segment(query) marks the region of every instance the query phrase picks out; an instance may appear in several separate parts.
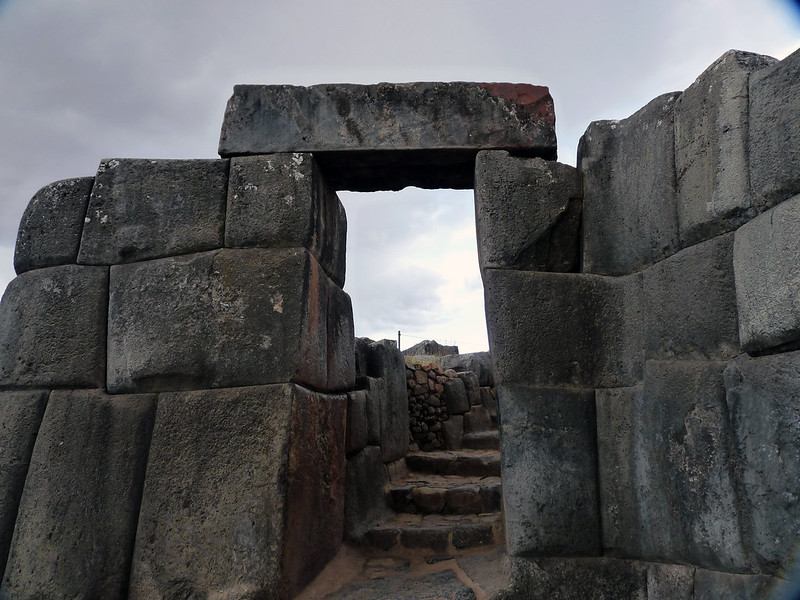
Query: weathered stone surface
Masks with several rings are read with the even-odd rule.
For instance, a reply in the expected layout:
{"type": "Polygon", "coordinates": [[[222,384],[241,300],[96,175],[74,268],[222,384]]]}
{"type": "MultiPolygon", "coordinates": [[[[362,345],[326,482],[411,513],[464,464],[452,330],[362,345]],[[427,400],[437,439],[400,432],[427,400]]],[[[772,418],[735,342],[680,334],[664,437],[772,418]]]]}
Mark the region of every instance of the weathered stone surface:
{"type": "Polygon", "coordinates": [[[640,522],[635,532],[626,533],[627,538],[638,536],[641,546],[628,550],[630,555],[667,562],[680,562],[704,567],[745,570],[749,566],[742,539],[740,508],[734,487],[731,449],[732,433],[728,422],[722,373],[726,363],[712,362],[670,362],[648,361],[643,394],[631,420],[634,424],[632,457],[634,481],[616,483],[635,489],[640,522]]]}
{"type": "Polygon", "coordinates": [[[327,342],[326,321],[328,283],[316,260],[303,249],[227,249],[112,267],[109,315],[109,343],[108,388],[112,391],[158,391],[260,384],[294,381],[324,390],[327,385],[327,342]]]}
{"type": "Polygon", "coordinates": [[[636,384],[641,378],[644,342],[641,309],[641,277],[637,275],[621,278],[615,278],[584,274],[538,273],[495,270],[484,272],[484,281],[488,333],[494,361],[496,381],[503,383],[519,382],[540,385],[582,385],[592,387],[616,387],[636,384]]]}
{"type": "Polygon", "coordinates": [[[744,508],[745,538],[762,571],[778,574],[789,572],[794,551],[800,543],[800,499],[798,495],[797,478],[800,471],[800,358],[800,351],[755,358],[743,355],[730,363],[725,372],[725,382],[727,390],[727,407],[735,438],[735,460],[744,508]]]}
{"type": "Polygon", "coordinates": [[[680,93],[669,93],[658,97],[630,117],[620,121],[597,121],[590,124],[579,145],[578,167],[583,179],[583,268],[586,272],[615,275],[630,273],[672,254],[679,248],[674,164],[674,107],[680,93]]]}
{"type": "Polygon", "coordinates": [[[465,433],[485,432],[492,428],[492,422],[488,410],[483,405],[476,405],[471,407],[471,410],[464,414],[464,427],[465,433]]]}
{"type": "Polygon", "coordinates": [[[484,151],[477,154],[475,170],[475,205],[480,269],[499,268],[523,270],[573,272],[578,270],[580,258],[581,190],[579,175],[574,167],[538,158],[517,157],[503,151],[484,151]]]}
{"type": "Polygon", "coordinates": [[[475,600],[475,593],[461,582],[452,570],[419,576],[381,577],[350,583],[339,590],[323,597],[327,600],[439,600],[445,598],[449,600],[475,600]]]}
{"type": "Polygon", "coordinates": [[[368,444],[367,395],[366,391],[358,390],[347,394],[348,399],[347,408],[347,422],[346,445],[346,451],[348,455],[361,450],[368,444]]]}
{"type": "Polygon", "coordinates": [[[103,387],[105,382],[106,320],[108,285],[108,269],[101,267],[86,267],[67,265],[40,269],[17,276],[7,287],[0,306],[0,386],[36,388],[61,387],[103,387]]]}
{"type": "Polygon", "coordinates": [[[366,409],[367,413],[368,435],[368,444],[373,445],[380,445],[381,441],[381,413],[382,407],[387,401],[386,381],[382,378],[366,377],[358,380],[358,387],[365,389],[367,397],[366,409]]]}
{"type": "Polygon", "coordinates": [[[16,526],[0,595],[5,598],[52,598],[56,599],[95,598],[122,599],[127,597],[128,571],[132,554],[155,406],[155,396],[108,396],[98,391],[55,391],[51,393],[34,448],[20,505],[16,526]]]}
{"type": "Polygon", "coordinates": [[[86,215],[78,258],[80,264],[115,264],[213,249],[223,246],[228,160],[181,160],[107,159],[100,162],[86,215]]]}
{"type": "Polygon", "coordinates": [[[494,388],[486,387],[481,387],[480,390],[481,403],[488,411],[494,422],[498,420],[498,408],[496,395],[494,388]]]}
{"type": "Polygon", "coordinates": [[[94,180],[93,176],[58,181],[47,185],[37,191],[29,203],[21,220],[18,232],[14,257],[14,267],[18,274],[34,269],[72,263],[76,262],[89,198],[94,180]]]}
{"type": "Polygon", "coordinates": [[[457,372],[457,377],[463,381],[467,397],[471,406],[480,404],[480,386],[478,378],[476,374],[470,371],[457,372]]]}
{"type": "Polygon", "coordinates": [[[130,598],[139,599],[180,595],[186,597],[292,597],[335,554],[343,534],[345,483],[345,396],[323,396],[289,384],[161,394],[148,464],[131,576],[130,598]]]}
{"type": "Polygon", "coordinates": [[[0,455],[0,572],[4,572],[20,501],[35,441],[48,398],[48,391],[27,391],[23,392],[0,392],[0,447],[3,451],[0,455]]]}
{"type": "Polygon", "coordinates": [[[647,269],[643,274],[643,283],[645,303],[644,311],[646,327],[646,357],[650,359],[722,359],[731,358],[740,353],[733,262],[734,233],[730,233],[701,243],[683,250],[647,269]]]}
{"type": "Polygon", "coordinates": [[[800,253],[800,239],[797,234],[800,223],[800,194],[759,216],[736,231],[733,255],[740,338],[744,349],[749,352],[759,351],[795,342],[800,338],[800,302],[798,302],[797,289],[800,284],[800,262],[796,259],[800,253]]]}
{"type": "Polygon", "coordinates": [[[307,153],[284,153],[264,156],[240,157],[231,159],[225,227],[225,245],[231,247],[305,247],[314,255],[331,278],[340,286],[345,286],[345,256],[347,221],[344,209],[335,192],[329,187],[312,155],[307,153]]]}
{"type": "Polygon", "coordinates": [[[326,299],[326,338],[327,384],[325,389],[332,391],[343,391],[352,390],[355,384],[354,323],[352,305],[349,295],[333,282],[324,276],[319,278],[325,289],[326,299]]]}
{"type": "MultiPolygon", "coordinates": [[[[771,592],[779,588],[783,584],[780,580],[763,575],[755,575],[735,574],[711,571],[703,569],[697,569],[694,580],[694,600],[762,600],[766,598],[779,597],[783,598],[783,596],[772,596],[771,592]]],[[[791,597],[786,595],[787,600],[791,597]]]]}
{"type": "Polygon", "coordinates": [[[800,51],[796,51],[780,62],[755,73],[750,77],[750,111],[749,134],[750,177],[756,205],[763,210],[800,192],[800,120],[797,116],[800,111],[800,51]]]}
{"type": "Polygon", "coordinates": [[[675,156],[678,199],[677,203],[680,243],[684,247],[737,228],[756,214],[750,191],[748,156],[748,84],[751,73],[777,62],[774,58],[730,49],[700,75],[697,79],[677,100],[675,106],[675,156]]]}
{"type": "Polygon", "coordinates": [[[464,419],[463,415],[458,414],[450,414],[449,418],[442,423],[444,440],[446,448],[452,450],[457,450],[461,449],[463,445],[464,423],[464,419]]]}
{"type": "Polygon", "coordinates": [[[598,553],[601,546],[601,535],[597,496],[594,391],[575,391],[502,384],[499,388],[499,400],[503,416],[502,457],[503,493],[507,548],[510,555],[569,555],[598,553]]]}
{"type": "Polygon", "coordinates": [[[347,460],[346,471],[345,502],[345,536],[352,540],[359,540],[372,525],[388,513],[384,487],[388,480],[380,448],[376,446],[368,446],[347,460]]]}
{"type": "Polygon", "coordinates": [[[399,84],[383,83],[372,85],[331,84],[306,87],[279,85],[236,85],[227,106],[218,150],[222,157],[281,152],[314,152],[334,188],[361,191],[399,189],[411,185],[426,188],[473,188],[474,155],[481,149],[500,149],[524,151],[549,159],[555,158],[556,145],[553,102],[547,87],[504,83],[420,83],[399,84]]]}
{"type": "Polygon", "coordinates": [[[652,563],[647,566],[647,600],[694,600],[694,579],[695,569],[689,566],[673,564],[666,564],[652,563]]]}
{"type": "Polygon", "coordinates": [[[430,359],[434,363],[438,357],[454,354],[458,354],[458,347],[453,345],[445,345],[441,344],[435,340],[424,340],[402,351],[404,356],[426,359],[430,359]]]}
{"type": "Polygon", "coordinates": [[[441,358],[441,367],[443,370],[452,369],[458,372],[467,371],[471,371],[477,375],[480,386],[494,386],[493,367],[490,352],[476,352],[474,353],[469,353],[448,355],[441,358]]]}
{"type": "Polygon", "coordinates": [[[637,492],[633,484],[637,480],[635,444],[638,440],[636,429],[641,425],[634,420],[638,417],[637,409],[641,404],[642,386],[623,388],[598,389],[595,394],[597,426],[597,442],[600,512],[602,527],[602,542],[605,555],[637,556],[640,545],[640,519],[637,492]]]}
{"type": "Polygon", "coordinates": [[[465,382],[460,378],[452,378],[444,383],[444,389],[442,397],[446,404],[449,414],[454,415],[466,413],[470,408],[470,401],[466,391],[465,382]]]}

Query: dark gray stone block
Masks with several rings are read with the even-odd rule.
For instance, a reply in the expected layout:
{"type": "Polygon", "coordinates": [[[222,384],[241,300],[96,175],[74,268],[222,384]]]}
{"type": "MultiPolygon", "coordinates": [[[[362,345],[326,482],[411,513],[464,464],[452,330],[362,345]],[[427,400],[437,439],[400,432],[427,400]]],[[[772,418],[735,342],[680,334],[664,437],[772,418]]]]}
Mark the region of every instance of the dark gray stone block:
{"type": "Polygon", "coordinates": [[[444,382],[444,389],[442,397],[446,404],[449,414],[453,415],[458,414],[462,414],[468,411],[471,405],[466,390],[464,381],[460,378],[454,378],[444,382]]]}
{"type": "Polygon", "coordinates": [[[734,234],[730,233],[701,243],[683,250],[647,269],[643,275],[645,306],[644,311],[646,326],[646,357],[650,359],[729,359],[740,353],[733,261],[734,234]]]}
{"type": "Polygon", "coordinates": [[[498,390],[503,420],[501,437],[503,492],[507,548],[510,555],[582,555],[599,553],[601,546],[600,520],[598,515],[594,392],[590,390],[580,391],[501,384],[498,390]]]}
{"type": "Polygon", "coordinates": [[[781,580],[758,574],[738,574],[718,572],[702,569],[697,569],[694,580],[694,600],[761,600],[774,597],[770,593],[779,588],[782,584],[781,580]]]}
{"type": "Polygon", "coordinates": [[[457,377],[463,381],[467,397],[471,406],[478,405],[480,404],[480,387],[479,380],[476,374],[470,371],[457,372],[457,377]]]}
{"type": "Polygon", "coordinates": [[[327,297],[329,283],[315,259],[304,249],[226,249],[209,252],[112,267],[109,315],[109,343],[108,388],[114,392],[137,391],[160,391],[287,382],[293,381],[324,390],[327,385],[327,297]]]}
{"type": "Polygon", "coordinates": [[[182,597],[293,597],[335,554],[342,538],[344,513],[346,397],[325,396],[288,384],[161,394],[149,458],[131,574],[130,599],[145,599],[174,596],[178,591],[182,597]]]}
{"type": "Polygon", "coordinates": [[[368,441],[367,398],[367,392],[363,390],[360,390],[348,393],[346,451],[349,454],[359,451],[367,445],[368,441]]]}
{"type": "Polygon", "coordinates": [[[800,262],[796,259],[800,253],[800,239],[797,234],[800,223],[800,194],[766,212],[740,228],[735,234],[733,261],[735,274],[740,338],[744,349],[749,352],[760,351],[795,342],[800,338],[800,306],[797,302],[797,289],[800,284],[800,262]]]}
{"type": "Polygon", "coordinates": [[[441,358],[440,362],[443,370],[452,369],[457,372],[466,371],[471,371],[477,375],[480,386],[494,386],[493,366],[489,352],[476,352],[470,353],[448,355],[441,358]]]}
{"type": "Polygon", "coordinates": [[[776,574],[789,572],[794,552],[800,542],[800,502],[798,498],[797,478],[800,471],[800,351],[757,358],[750,358],[744,355],[731,362],[725,372],[728,412],[735,436],[735,463],[741,488],[747,546],[754,554],[761,571],[776,574]]]}
{"type": "Polygon", "coordinates": [[[684,247],[737,228],[756,214],[750,191],[748,155],[748,86],[750,74],[776,62],[774,58],[731,49],[710,65],[678,99],[675,106],[675,157],[677,176],[679,234],[681,245],[684,247]]]}
{"type": "Polygon", "coordinates": [[[550,159],[554,158],[556,146],[553,103],[547,88],[525,84],[491,83],[423,83],[398,84],[384,83],[371,85],[330,84],[307,87],[280,85],[236,85],[227,106],[220,139],[219,152],[221,156],[264,154],[280,152],[313,152],[334,188],[361,191],[400,189],[409,185],[427,188],[472,188],[474,156],[481,149],[521,150],[550,159]]]}
{"type": "Polygon", "coordinates": [[[477,596],[473,590],[465,585],[452,570],[448,570],[421,575],[401,575],[394,577],[380,577],[349,583],[337,591],[325,596],[325,600],[384,600],[388,599],[397,600],[476,600],[477,596]]]}
{"type": "Polygon", "coordinates": [[[7,287],[0,306],[0,387],[37,388],[62,387],[103,387],[105,383],[106,323],[107,315],[108,269],[103,267],[88,267],[66,265],[35,270],[18,276],[7,287]]]}
{"type": "Polygon", "coordinates": [[[381,414],[382,406],[387,402],[386,398],[387,394],[385,379],[381,378],[366,377],[358,381],[358,387],[363,387],[366,392],[366,404],[368,431],[368,444],[373,445],[380,445],[381,441],[381,414]]]}
{"type": "Polygon", "coordinates": [[[360,540],[366,531],[389,512],[385,496],[385,486],[388,482],[387,471],[382,458],[381,448],[375,446],[368,446],[347,460],[346,471],[345,508],[345,536],[352,540],[360,540]]]}
{"type": "Polygon", "coordinates": [[[39,431],[19,507],[19,513],[0,595],[6,598],[52,598],[57,599],[94,598],[123,599],[127,597],[128,573],[133,547],[155,407],[155,396],[108,396],[99,391],[52,391],[39,431]]]}
{"type": "Polygon", "coordinates": [[[618,278],[582,274],[539,273],[496,270],[487,270],[484,274],[484,284],[488,333],[495,366],[495,380],[501,383],[527,383],[539,385],[575,385],[591,387],[614,387],[634,385],[641,379],[644,341],[641,308],[641,275],[618,278]]]}
{"type": "Polygon", "coordinates": [[[668,362],[648,361],[643,396],[634,408],[633,449],[626,451],[632,454],[634,481],[617,483],[635,489],[640,523],[634,532],[627,532],[627,537],[638,536],[641,546],[628,549],[630,555],[666,562],[678,562],[716,569],[747,570],[749,565],[742,538],[740,506],[734,487],[733,457],[730,451],[733,433],[728,422],[722,373],[726,363],[712,362],[668,362]]]}
{"type": "Polygon", "coordinates": [[[580,259],[581,190],[578,174],[574,167],[538,158],[515,157],[504,151],[482,151],[476,157],[475,204],[480,269],[501,268],[522,270],[574,272],[578,270],[580,259]]]}
{"type": "Polygon", "coordinates": [[[587,272],[614,275],[631,273],[674,253],[679,246],[676,207],[674,136],[674,107],[680,93],[669,93],[656,98],[630,117],[620,121],[598,121],[591,123],[579,144],[578,165],[583,181],[583,270],[587,272]]]}
{"type": "Polygon", "coordinates": [[[58,181],[44,186],[33,196],[24,213],[19,227],[14,258],[14,267],[18,274],[34,269],[72,263],[76,263],[89,198],[94,180],[93,176],[58,181]]]}
{"type": "Polygon", "coordinates": [[[346,215],[336,193],[328,186],[313,156],[308,153],[284,153],[264,156],[240,157],[231,160],[225,228],[225,245],[231,247],[305,247],[315,256],[331,278],[341,287],[345,280],[346,215]]]}
{"type": "Polygon", "coordinates": [[[695,571],[694,567],[684,565],[651,563],[647,565],[647,600],[694,600],[694,579],[695,571]]]}
{"type": "Polygon", "coordinates": [[[4,572],[18,511],[20,501],[35,441],[46,405],[48,397],[48,391],[27,391],[23,392],[0,392],[0,448],[4,449],[0,457],[0,572],[4,572]]]}
{"type": "Polygon", "coordinates": [[[752,75],[750,79],[750,117],[749,130],[750,178],[756,205],[763,210],[800,192],[800,102],[800,51],[796,51],[785,59],[752,75]]]}
{"type": "Polygon", "coordinates": [[[463,446],[464,424],[464,416],[451,413],[448,419],[442,422],[443,435],[446,449],[451,450],[460,450],[463,446]]]}
{"type": "Polygon", "coordinates": [[[324,284],[326,296],[326,338],[327,382],[326,389],[330,391],[342,391],[353,390],[355,383],[355,352],[354,323],[351,298],[338,286],[323,275],[319,280],[324,284]]]}
{"type": "Polygon", "coordinates": [[[228,160],[183,160],[105,159],[100,163],[88,207],[78,258],[80,264],[116,264],[214,249],[223,246],[228,160]]]}

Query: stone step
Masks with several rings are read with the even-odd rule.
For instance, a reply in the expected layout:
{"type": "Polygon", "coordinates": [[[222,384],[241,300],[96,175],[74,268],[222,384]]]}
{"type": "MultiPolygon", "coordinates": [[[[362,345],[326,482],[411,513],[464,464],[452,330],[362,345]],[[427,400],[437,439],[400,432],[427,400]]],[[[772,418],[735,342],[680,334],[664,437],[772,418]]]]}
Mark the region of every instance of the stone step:
{"type": "Polygon", "coordinates": [[[373,548],[386,551],[400,547],[411,549],[425,549],[438,553],[456,554],[461,551],[471,548],[494,545],[502,542],[502,520],[499,513],[479,515],[421,515],[399,514],[374,526],[365,533],[363,543],[373,548]]]}
{"type": "Polygon", "coordinates": [[[496,450],[453,450],[451,451],[417,452],[409,453],[406,457],[406,463],[410,471],[421,473],[444,475],[476,476],[481,477],[500,476],[500,453],[496,450]]]}
{"type": "Polygon", "coordinates": [[[396,512],[405,513],[436,514],[473,514],[497,512],[501,511],[502,497],[501,481],[499,477],[471,477],[424,475],[411,474],[405,480],[392,483],[387,492],[387,501],[396,512]]]}
{"type": "Polygon", "coordinates": [[[499,450],[500,446],[500,442],[499,431],[496,429],[492,429],[487,431],[477,432],[465,434],[462,439],[462,444],[465,449],[482,449],[499,450]]]}

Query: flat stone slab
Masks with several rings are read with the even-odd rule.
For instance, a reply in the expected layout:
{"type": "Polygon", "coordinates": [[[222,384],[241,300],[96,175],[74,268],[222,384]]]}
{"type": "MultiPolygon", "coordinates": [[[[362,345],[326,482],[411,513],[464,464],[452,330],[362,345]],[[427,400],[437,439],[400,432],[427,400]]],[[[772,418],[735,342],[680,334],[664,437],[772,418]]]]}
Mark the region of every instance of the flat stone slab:
{"type": "Polygon", "coordinates": [[[236,85],[227,106],[220,138],[219,152],[222,157],[287,152],[313,152],[323,167],[329,183],[336,189],[363,191],[398,189],[411,185],[426,188],[446,188],[467,189],[473,187],[475,154],[482,149],[502,149],[553,160],[556,154],[555,117],[553,103],[548,88],[526,84],[453,82],[447,83],[420,82],[399,84],[385,83],[370,85],[328,84],[305,87],[282,85],[236,85]]]}
{"type": "Polygon", "coordinates": [[[332,594],[325,596],[326,600],[383,600],[390,598],[397,600],[438,600],[444,598],[455,600],[472,600],[476,598],[475,593],[461,582],[452,571],[445,571],[415,578],[409,577],[402,577],[380,578],[372,580],[355,582],[332,594]]]}

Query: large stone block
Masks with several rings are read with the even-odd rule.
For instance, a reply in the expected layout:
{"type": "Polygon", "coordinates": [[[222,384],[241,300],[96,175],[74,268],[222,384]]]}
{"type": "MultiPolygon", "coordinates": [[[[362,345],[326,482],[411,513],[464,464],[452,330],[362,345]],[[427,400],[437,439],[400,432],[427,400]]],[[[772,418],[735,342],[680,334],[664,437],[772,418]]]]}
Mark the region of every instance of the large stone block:
{"type": "Polygon", "coordinates": [[[694,600],[763,600],[767,598],[779,598],[789,600],[792,596],[775,595],[771,594],[780,588],[783,582],[771,577],[759,574],[738,574],[719,572],[702,569],[697,569],[694,578],[694,600]]]}
{"type": "Polygon", "coordinates": [[[364,389],[366,394],[367,430],[368,430],[367,443],[371,445],[380,445],[381,441],[381,418],[382,406],[387,402],[386,398],[387,394],[386,384],[386,380],[382,378],[365,377],[358,380],[357,386],[364,389]]]}
{"type": "Polygon", "coordinates": [[[345,515],[345,534],[348,539],[359,540],[368,529],[389,512],[386,500],[385,486],[388,482],[387,471],[382,458],[381,448],[374,446],[368,446],[347,460],[346,470],[345,515]]]}
{"type": "Polygon", "coordinates": [[[116,264],[213,249],[223,246],[228,160],[182,160],[106,159],[100,163],[88,207],[78,258],[80,264],[116,264]]]}
{"type": "MultiPolygon", "coordinates": [[[[318,389],[326,389],[328,382],[327,330],[328,294],[332,286],[313,257],[304,249],[225,249],[209,252],[112,267],[109,315],[109,351],[108,386],[111,391],[158,391],[262,384],[294,381],[318,389]]],[[[351,367],[353,349],[348,350],[351,367]]]]}
{"type": "Polygon", "coordinates": [[[18,511],[19,503],[23,490],[32,452],[48,397],[48,391],[27,391],[23,392],[0,392],[0,447],[3,451],[0,455],[0,572],[4,572],[18,511]]]}
{"type": "Polygon", "coordinates": [[[458,372],[463,371],[471,371],[477,375],[480,386],[494,386],[494,378],[492,360],[489,352],[476,352],[470,353],[447,355],[440,359],[441,367],[443,370],[452,369],[458,372]]]}
{"type": "Polygon", "coordinates": [[[0,598],[46,598],[61,599],[88,598],[127,599],[128,572],[132,555],[155,407],[155,395],[109,396],[99,391],[55,391],[51,393],[34,448],[22,497],[0,598]]]}
{"type": "Polygon", "coordinates": [[[739,329],[742,346],[749,353],[796,342],[800,337],[800,302],[797,295],[797,290],[800,283],[800,238],[797,234],[800,223],[800,194],[764,213],[742,227],[735,233],[734,262],[739,329]]]}
{"type": "Polygon", "coordinates": [[[313,156],[308,153],[284,153],[264,156],[240,157],[231,160],[225,228],[225,245],[231,247],[305,247],[315,256],[328,274],[339,286],[343,286],[345,278],[346,215],[336,193],[328,186],[313,156]]]}
{"type": "Polygon", "coordinates": [[[8,285],[0,305],[0,387],[44,388],[53,387],[103,387],[105,383],[105,365],[108,276],[108,268],[66,265],[41,269],[20,275],[8,285]]]}
{"type": "Polygon", "coordinates": [[[14,262],[15,270],[19,274],[33,269],[72,263],[76,263],[89,198],[94,180],[93,176],[58,181],[44,186],[33,196],[26,209],[21,220],[17,236],[14,262]]]}
{"type": "Polygon", "coordinates": [[[323,166],[327,177],[335,189],[370,191],[378,189],[400,189],[409,185],[432,188],[472,188],[474,156],[481,149],[521,150],[550,159],[555,157],[556,141],[554,128],[555,118],[552,99],[547,88],[525,84],[452,82],[361,85],[341,84],[304,87],[281,85],[236,85],[227,106],[220,139],[219,152],[221,156],[230,156],[292,152],[313,152],[323,166]]]}
{"type": "Polygon", "coordinates": [[[674,164],[674,105],[680,93],[670,93],[658,97],[630,117],[621,121],[599,121],[591,123],[579,144],[578,167],[583,180],[583,270],[587,272],[616,275],[631,273],[674,253],[679,248],[674,164]]]}
{"type": "Polygon", "coordinates": [[[148,464],[131,574],[130,599],[169,597],[292,598],[334,555],[343,537],[346,397],[315,394],[293,384],[161,394],[148,464]]]}
{"type": "Polygon", "coordinates": [[[726,363],[714,362],[670,362],[648,361],[642,398],[634,405],[633,418],[632,449],[619,451],[632,455],[633,481],[620,481],[615,484],[635,490],[639,522],[634,532],[626,532],[620,539],[638,538],[640,543],[627,550],[626,554],[666,562],[675,562],[728,570],[747,570],[749,565],[742,539],[740,506],[735,490],[733,460],[731,453],[732,432],[728,421],[722,373],[726,363]]]}
{"type": "Polygon", "coordinates": [[[646,357],[652,359],[729,359],[740,353],[733,262],[734,234],[730,233],[685,249],[647,269],[643,275],[645,306],[644,311],[646,326],[646,357]]]}
{"type": "Polygon", "coordinates": [[[677,205],[680,241],[684,247],[734,229],[754,216],[756,212],[750,190],[748,156],[748,85],[751,73],[774,63],[774,58],[730,49],[701,74],[698,78],[678,99],[675,106],[675,153],[678,199],[677,205]]]}
{"type": "Polygon", "coordinates": [[[348,399],[347,408],[347,421],[346,450],[348,455],[361,450],[367,445],[369,436],[367,408],[367,395],[365,390],[357,390],[347,394],[348,399]]]}
{"type": "Polygon", "coordinates": [[[467,393],[464,380],[460,378],[452,378],[445,382],[442,397],[447,407],[448,413],[452,415],[465,413],[470,410],[471,403],[467,393]]]}
{"type": "Polygon", "coordinates": [[[728,410],[734,433],[736,465],[742,498],[747,545],[757,559],[760,570],[781,575],[789,572],[795,550],[800,544],[800,494],[797,483],[800,470],[800,351],[751,359],[744,355],[731,362],[725,372],[728,410]]]}
{"type": "Polygon", "coordinates": [[[355,349],[354,322],[351,298],[337,285],[326,277],[322,275],[321,280],[324,284],[326,296],[326,356],[327,384],[325,389],[332,391],[342,391],[353,390],[355,383],[355,349]]]}
{"type": "Polygon", "coordinates": [[[800,192],[800,51],[796,51],[780,62],[753,74],[750,79],[750,113],[749,134],[750,178],[756,205],[762,209],[776,204],[800,192]]]}
{"type": "Polygon", "coordinates": [[[591,387],[616,387],[636,384],[641,378],[644,345],[641,306],[641,275],[618,278],[581,274],[540,273],[497,270],[487,270],[484,274],[484,284],[488,333],[495,367],[495,379],[502,383],[520,382],[541,385],[577,385],[591,387]]]}
{"type": "Polygon", "coordinates": [[[595,415],[594,392],[508,385],[498,387],[500,407],[503,417],[501,442],[503,493],[507,548],[510,555],[582,555],[599,553],[601,545],[601,536],[597,494],[597,458],[595,440],[595,415]]]}
{"type": "Polygon", "coordinates": [[[515,157],[504,151],[482,151],[477,155],[475,170],[475,206],[480,269],[501,268],[524,270],[573,272],[578,270],[580,257],[581,189],[579,175],[574,167],[538,158],[515,157]]]}

